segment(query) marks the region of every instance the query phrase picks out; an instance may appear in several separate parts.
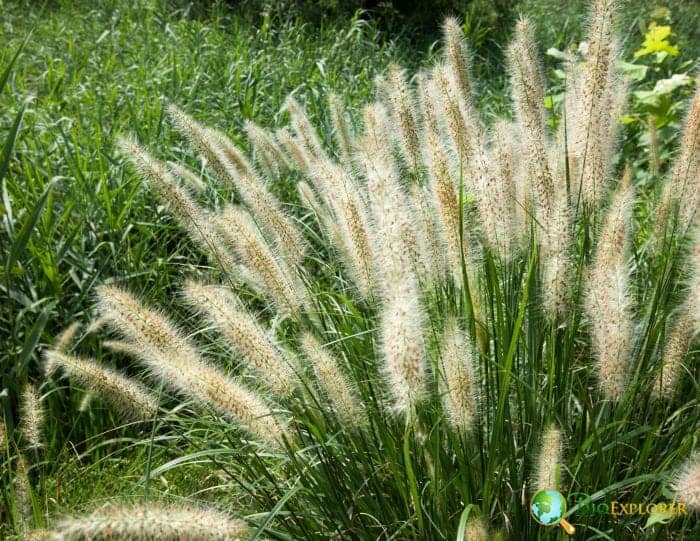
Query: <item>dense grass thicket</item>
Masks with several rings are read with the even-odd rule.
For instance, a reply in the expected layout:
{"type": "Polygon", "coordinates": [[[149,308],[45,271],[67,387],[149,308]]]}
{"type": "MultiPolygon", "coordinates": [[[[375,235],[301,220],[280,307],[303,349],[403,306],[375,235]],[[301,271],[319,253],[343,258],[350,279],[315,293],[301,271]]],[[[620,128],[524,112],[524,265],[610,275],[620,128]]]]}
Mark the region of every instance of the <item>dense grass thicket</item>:
{"type": "MultiPolygon", "coordinates": [[[[594,502],[680,501],[697,508],[698,361],[697,159],[697,96],[695,87],[698,5],[681,1],[668,12],[651,2],[621,6],[614,39],[608,1],[600,0],[591,26],[583,24],[588,4],[523,0],[510,12],[534,16],[514,34],[474,1],[447,27],[445,44],[430,26],[400,28],[405,16],[387,12],[306,19],[301,11],[230,3],[101,0],[97,2],[0,2],[3,50],[0,54],[0,150],[2,273],[0,278],[1,480],[0,536],[25,536],[34,528],[54,527],[60,515],[98,511],[57,525],[56,539],[138,535],[124,524],[150,524],[152,537],[303,539],[410,539],[555,538],[561,529],[540,527],[529,516],[528,501],[537,487],[589,493],[594,502]],[[216,529],[181,534],[192,523],[219,524],[216,529]],[[466,61],[461,57],[462,37],[474,46],[466,61]]],[[[641,517],[588,516],[580,503],[569,516],[584,538],[690,539],[700,534],[697,515],[641,517]]]]}

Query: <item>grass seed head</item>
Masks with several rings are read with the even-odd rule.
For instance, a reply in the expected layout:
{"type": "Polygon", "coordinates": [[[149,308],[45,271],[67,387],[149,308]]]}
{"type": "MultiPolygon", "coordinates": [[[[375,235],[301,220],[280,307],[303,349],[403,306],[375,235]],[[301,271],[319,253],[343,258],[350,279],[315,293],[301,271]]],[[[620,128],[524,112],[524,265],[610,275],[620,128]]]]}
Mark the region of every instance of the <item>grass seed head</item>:
{"type": "Polygon", "coordinates": [[[24,387],[21,394],[20,419],[21,432],[28,449],[38,449],[43,447],[42,431],[45,417],[39,394],[35,386],[28,382],[24,387]]]}
{"type": "Polygon", "coordinates": [[[136,541],[174,541],[188,539],[202,541],[242,541],[249,538],[250,532],[243,521],[231,518],[227,515],[217,510],[180,504],[167,504],[155,502],[148,503],[125,505],[113,504],[81,517],[66,518],[58,522],[53,531],[54,539],[95,539],[99,538],[120,539],[128,539],[136,541]]]}
{"type": "Polygon", "coordinates": [[[695,454],[681,467],[677,473],[674,481],[673,488],[677,501],[684,503],[693,511],[700,512],[700,454],[695,454]]]}
{"type": "Polygon", "coordinates": [[[92,359],[84,359],[55,350],[50,350],[45,353],[45,359],[54,369],[60,367],[71,377],[112,404],[121,412],[132,419],[140,421],[148,421],[153,419],[158,411],[158,401],[143,386],[111,369],[101,366],[92,359]]]}

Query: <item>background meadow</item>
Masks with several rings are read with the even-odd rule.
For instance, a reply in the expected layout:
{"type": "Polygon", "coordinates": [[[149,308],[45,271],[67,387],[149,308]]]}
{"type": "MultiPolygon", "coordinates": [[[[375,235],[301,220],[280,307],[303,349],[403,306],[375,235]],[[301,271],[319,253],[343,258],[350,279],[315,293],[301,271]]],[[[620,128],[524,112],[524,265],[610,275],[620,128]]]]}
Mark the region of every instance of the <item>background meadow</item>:
{"type": "MultiPolygon", "coordinates": [[[[565,49],[576,50],[585,35],[587,2],[571,2],[562,10],[556,1],[526,0],[494,6],[489,2],[442,2],[432,21],[419,9],[377,7],[369,13],[357,13],[331,3],[187,2],[101,0],[97,2],[0,2],[0,32],[4,43],[0,58],[0,168],[1,190],[0,365],[2,417],[11,436],[19,420],[18,397],[26,381],[38,385],[45,416],[42,450],[34,454],[30,473],[33,526],[45,526],[57,514],[91,509],[121,493],[134,497],[196,498],[213,502],[247,498],[228,481],[228,472],[201,446],[207,423],[191,428],[199,436],[128,426],[117,412],[65,378],[42,386],[41,354],[61,331],[76,321],[87,325],[93,318],[95,286],[115,282],[166,311],[185,327],[197,324],[181,302],[181,283],[208,268],[206,256],[189,240],[165,206],[148,189],[115,149],[116,136],[130,133],[160,158],[203,169],[166,117],[165,106],[172,101],[205,124],[220,129],[245,151],[249,150],[243,127],[246,119],[271,128],[288,122],[281,108],[289,93],[301,101],[326,146],[332,143],[326,100],[330,91],[340,95],[346,108],[356,111],[374,95],[373,80],[394,61],[411,72],[431,64],[441,51],[439,26],[443,14],[455,13],[463,22],[463,35],[473,48],[473,78],[478,82],[477,104],[486,122],[511,112],[503,54],[519,14],[532,17],[549,88],[544,101],[558,120],[564,89],[560,61],[565,49]]],[[[693,78],[700,46],[700,7],[692,0],[669,5],[648,1],[623,4],[620,28],[625,68],[633,80],[631,103],[625,114],[618,162],[632,166],[640,204],[634,212],[643,224],[660,179],[672,163],[689,96],[695,91],[693,78]],[[651,24],[670,25],[674,33],[658,45],[678,47],[671,55],[638,55],[651,24]]],[[[8,471],[3,471],[3,504],[0,510],[0,536],[16,535],[16,505],[8,471]]],[[[79,346],[109,364],[136,375],[140,367],[105,349],[94,335],[85,335],[79,346]]],[[[294,173],[271,182],[269,189],[284,201],[299,205],[294,173]]],[[[683,412],[682,432],[698,434],[697,384],[690,386],[692,409],[683,412]]],[[[216,190],[207,171],[204,199],[216,207],[231,196],[230,190],[216,190]]],[[[222,342],[210,328],[199,331],[215,355],[222,342]]],[[[597,481],[603,486],[614,483],[602,470],[597,481]]],[[[661,540],[674,531],[658,529],[651,532],[661,540]]],[[[15,452],[9,443],[4,447],[8,458],[15,452]]]]}

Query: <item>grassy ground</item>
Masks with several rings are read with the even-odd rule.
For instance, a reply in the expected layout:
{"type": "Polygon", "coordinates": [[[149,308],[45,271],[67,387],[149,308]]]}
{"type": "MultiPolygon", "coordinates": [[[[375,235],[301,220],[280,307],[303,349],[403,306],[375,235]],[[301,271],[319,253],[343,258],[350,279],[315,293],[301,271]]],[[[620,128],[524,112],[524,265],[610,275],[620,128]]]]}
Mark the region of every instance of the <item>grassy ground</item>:
{"type": "MultiPolygon", "coordinates": [[[[93,285],[116,279],[147,300],[168,308],[183,277],[205,262],[164,210],[116,155],[113,145],[116,134],[133,133],[162,157],[178,161],[189,160],[190,153],[164,120],[164,104],[173,101],[207,124],[221,128],[243,146],[242,123],[248,118],[267,126],[279,124],[282,100],[292,92],[303,102],[314,119],[325,124],[325,98],[331,90],[342,94],[349,105],[360,104],[370,96],[372,80],[392,59],[412,68],[429,62],[433,49],[415,49],[409,35],[379,33],[371,24],[357,18],[314,25],[297,20],[257,17],[253,26],[247,18],[222,7],[204,8],[182,1],[0,2],[0,31],[5,46],[0,55],[0,73],[27,40],[0,96],[0,141],[4,141],[20,111],[24,112],[2,188],[0,307],[0,377],[8,395],[2,398],[2,415],[11,427],[16,415],[13,395],[25,380],[39,378],[40,352],[66,324],[90,319],[93,285]]],[[[46,511],[74,508],[131,488],[142,473],[136,465],[142,464],[149,439],[145,434],[127,451],[114,455],[118,440],[90,439],[120,423],[102,405],[75,415],[82,394],[59,388],[46,398],[49,463],[42,464],[39,472],[44,480],[39,496],[46,511]],[[80,454],[86,453],[101,460],[86,469],[81,468],[80,454]]],[[[154,490],[169,494],[187,494],[208,489],[194,467],[154,481],[154,490]]],[[[500,57],[496,45],[504,43],[506,36],[485,33],[476,54],[477,76],[490,77],[500,57]]],[[[482,107],[496,113],[507,110],[503,77],[489,79],[482,87],[482,107]]],[[[575,38],[582,10],[577,10],[555,36],[540,24],[540,31],[553,45],[562,46],[575,38]]],[[[545,22],[552,7],[541,1],[525,1],[522,9],[545,22]]],[[[684,47],[696,51],[697,34],[682,33],[684,47]]],[[[158,462],[181,455],[162,450],[158,462]]],[[[639,33],[630,32],[630,42],[641,42],[639,33]]],[[[125,437],[120,430],[113,438],[125,437]]]]}

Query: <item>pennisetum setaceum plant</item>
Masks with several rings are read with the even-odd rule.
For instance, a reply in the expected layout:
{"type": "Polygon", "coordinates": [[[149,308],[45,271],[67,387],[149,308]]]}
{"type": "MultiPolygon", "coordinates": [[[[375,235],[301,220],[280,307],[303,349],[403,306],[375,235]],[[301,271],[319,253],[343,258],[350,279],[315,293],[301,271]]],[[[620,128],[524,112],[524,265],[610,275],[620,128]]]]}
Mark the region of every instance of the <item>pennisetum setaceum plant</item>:
{"type": "MultiPolygon", "coordinates": [[[[98,327],[111,334],[105,346],[147,370],[137,378],[115,371],[80,350],[73,327],[45,354],[47,378],[69,377],[113,405],[145,432],[166,431],[229,478],[234,505],[223,501],[218,509],[149,500],[103,507],[90,514],[57,520],[52,530],[31,533],[49,539],[506,539],[554,538],[563,534],[530,518],[529,499],[541,487],[591,496],[570,503],[567,518],[583,537],[601,539],[690,539],[700,535],[700,464],[697,453],[699,411],[697,337],[700,326],[700,244],[697,209],[700,198],[700,93],[692,98],[675,164],[651,196],[651,218],[639,217],[633,170],[614,160],[619,119],[627,101],[627,83],[616,70],[615,0],[596,0],[591,17],[586,61],[567,65],[567,91],[561,119],[553,131],[544,104],[545,88],[530,23],[520,20],[506,58],[512,83],[513,118],[484,123],[475,107],[468,55],[456,20],[445,20],[443,61],[411,79],[396,65],[376,81],[377,100],[365,106],[354,123],[337,95],[328,97],[333,140],[321,137],[294,97],[285,102],[290,127],[272,131],[246,123],[252,156],[172,104],[168,110],[173,124],[235,197],[224,205],[208,205],[201,176],[177,164],[161,162],[126,135],[118,147],[208,257],[212,268],[182,285],[182,304],[196,315],[183,325],[114,283],[96,289],[98,327]],[[586,513],[592,503],[609,502],[679,502],[689,511],[645,527],[647,516],[586,513]],[[298,202],[282,202],[270,193],[270,183],[298,178],[298,202]],[[225,350],[205,343],[214,328],[225,350]]],[[[35,389],[27,389],[22,445],[40,453],[40,410],[35,389]]],[[[26,463],[15,462],[18,493],[26,480],[26,463]]]]}

